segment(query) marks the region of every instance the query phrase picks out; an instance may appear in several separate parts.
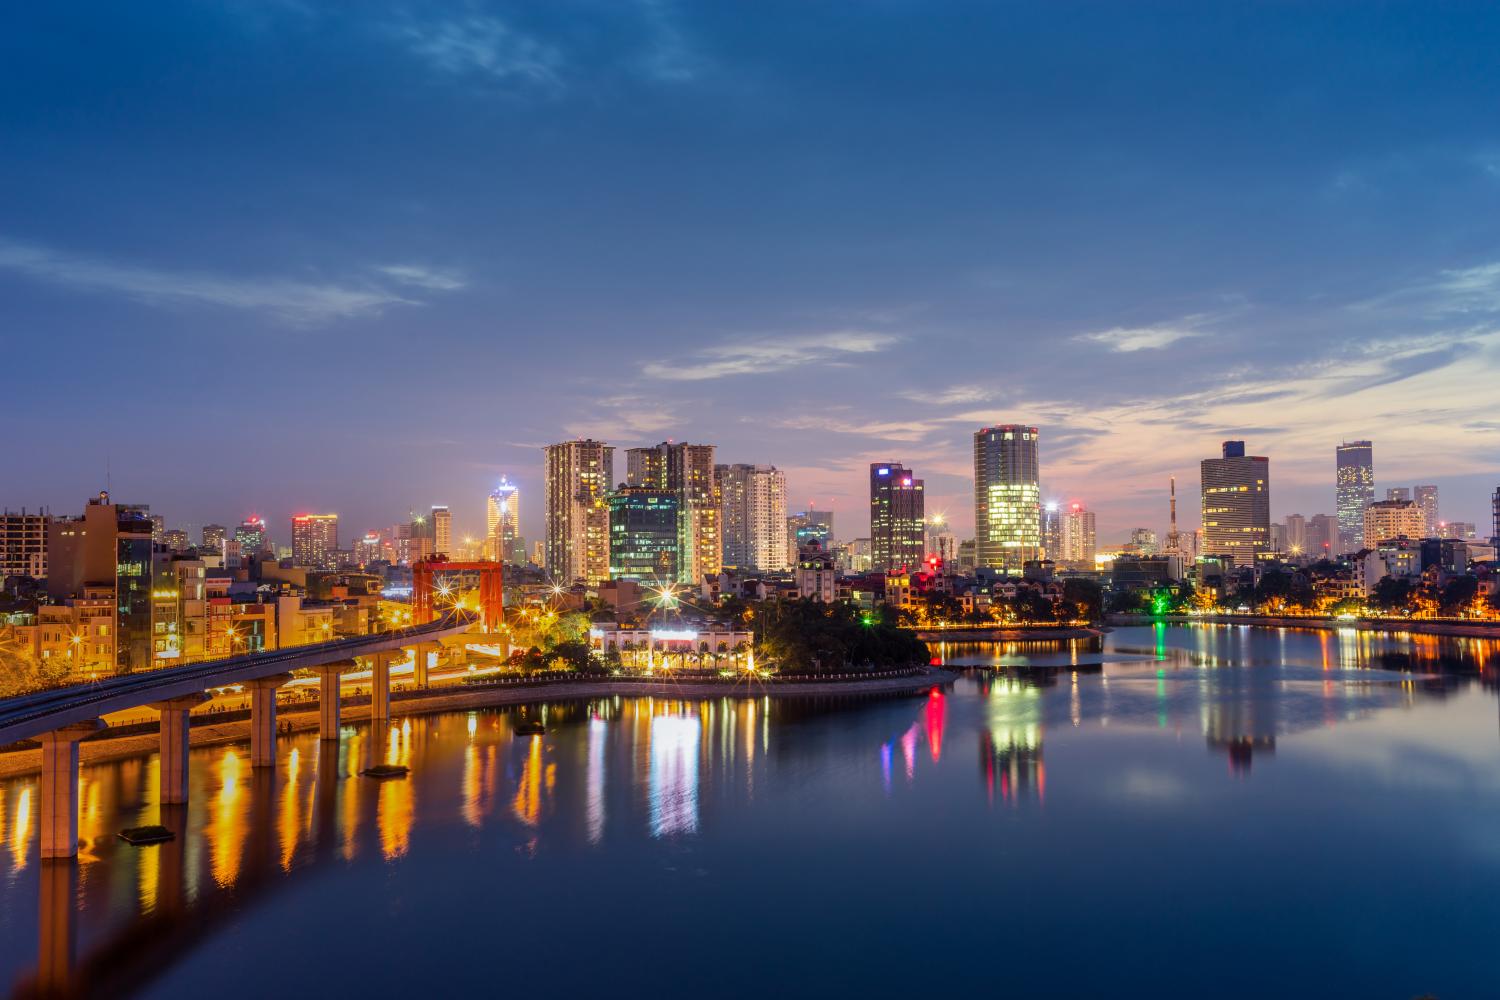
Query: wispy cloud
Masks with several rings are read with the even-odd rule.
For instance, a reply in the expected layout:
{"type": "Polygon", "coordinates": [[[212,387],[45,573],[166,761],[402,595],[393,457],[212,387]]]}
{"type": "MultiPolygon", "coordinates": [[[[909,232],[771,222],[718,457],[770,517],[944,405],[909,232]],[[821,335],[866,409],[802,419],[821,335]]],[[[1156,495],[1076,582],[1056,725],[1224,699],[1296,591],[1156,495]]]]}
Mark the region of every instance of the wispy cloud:
{"type": "Polygon", "coordinates": [[[478,74],[506,83],[532,87],[545,91],[557,91],[562,89],[561,71],[565,61],[559,49],[517,30],[498,17],[476,14],[471,16],[425,22],[409,21],[392,28],[412,52],[441,72],[457,75],[478,74]]]}
{"type": "Polygon", "coordinates": [[[972,384],[961,384],[933,390],[903,390],[898,394],[905,399],[930,405],[945,406],[968,405],[989,401],[997,395],[995,390],[972,384]]]}
{"type": "Polygon", "coordinates": [[[742,375],[771,373],[805,365],[847,362],[851,357],[881,352],[899,342],[900,338],[886,333],[852,330],[844,330],[803,336],[760,338],[747,337],[734,343],[703,350],[678,362],[651,362],[641,368],[646,377],[671,381],[700,381],[742,375]]]}
{"type": "Polygon", "coordinates": [[[417,265],[387,265],[375,269],[398,283],[430,290],[447,291],[459,290],[465,287],[466,282],[456,273],[417,265]]]}
{"type": "Polygon", "coordinates": [[[207,305],[264,312],[295,325],[314,325],[334,320],[377,315],[389,306],[422,304],[375,283],[352,285],[306,282],[282,278],[240,277],[188,271],[171,271],[78,256],[0,238],[0,268],[53,284],[88,292],[121,294],[142,302],[160,305],[207,305]]]}
{"type": "Polygon", "coordinates": [[[1167,324],[1132,327],[1115,327],[1105,330],[1081,335],[1074,339],[1102,345],[1117,353],[1130,353],[1145,350],[1157,350],[1186,339],[1205,335],[1203,327],[1209,317],[1195,314],[1167,324]]]}

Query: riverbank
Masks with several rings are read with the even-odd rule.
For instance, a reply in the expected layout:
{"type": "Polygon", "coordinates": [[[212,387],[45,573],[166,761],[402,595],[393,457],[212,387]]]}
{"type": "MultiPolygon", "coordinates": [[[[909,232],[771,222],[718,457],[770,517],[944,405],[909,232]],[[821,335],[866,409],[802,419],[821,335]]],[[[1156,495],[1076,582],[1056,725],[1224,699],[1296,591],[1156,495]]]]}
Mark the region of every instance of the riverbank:
{"type": "Polygon", "coordinates": [[[1216,624],[1292,628],[1326,631],[1350,629],[1375,633],[1428,635],[1450,637],[1500,639],[1500,622],[1471,622],[1371,619],[1335,619],[1331,617],[1251,615],[1247,614],[1190,616],[1186,615],[1155,616],[1135,614],[1113,614],[1108,617],[1108,624],[1122,626],[1150,625],[1158,621],[1170,624],[1216,624]]]}
{"type": "Polygon", "coordinates": [[[1022,641],[1052,641],[1102,637],[1109,629],[1096,627],[1035,625],[1028,626],[989,628],[978,627],[972,628],[917,629],[916,636],[924,642],[999,642],[1022,641]]]}
{"type": "MultiPolygon", "coordinates": [[[[644,680],[608,678],[567,680],[532,684],[488,685],[393,692],[391,712],[393,718],[475,709],[615,696],[695,700],[709,698],[775,698],[782,699],[913,694],[955,681],[957,674],[937,668],[925,667],[904,675],[859,679],[775,681],[644,680]]],[[[84,765],[147,755],[158,751],[159,735],[132,727],[132,733],[110,738],[107,733],[79,744],[80,760],[84,765]]],[[[189,745],[195,748],[249,741],[249,719],[213,721],[211,717],[194,716],[189,745]]],[[[315,699],[279,709],[277,723],[290,733],[313,731],[319,728],[319,705],[315,699]]],[[[41,749],[24,749],[0,754],[0,779],[41,773],[41,749]]],[[[345,705],[340,716],[344,723],[370,720],[368,698],[361,704],[345,705]]]]}

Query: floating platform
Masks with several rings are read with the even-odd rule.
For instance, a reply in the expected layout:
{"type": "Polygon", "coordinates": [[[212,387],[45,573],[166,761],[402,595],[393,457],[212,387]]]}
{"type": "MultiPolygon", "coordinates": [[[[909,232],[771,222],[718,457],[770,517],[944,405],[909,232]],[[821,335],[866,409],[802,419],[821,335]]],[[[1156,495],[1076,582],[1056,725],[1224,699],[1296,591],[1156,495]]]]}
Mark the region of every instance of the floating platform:
{"type": "Polygon", "coordinates": [[[364,776],[379,780],[383,780],[406,777],[409,772],[408,766],[398,765],[378,764],[359,772],[364,776]]]}
{"type": "Polygon", "coordinates": [[[175,833],[163,826],[156,825],[128,828],[119,832],[118,837],[126,842],[136,846],[144,846],[171,841],[175,839],[175,833]]]}

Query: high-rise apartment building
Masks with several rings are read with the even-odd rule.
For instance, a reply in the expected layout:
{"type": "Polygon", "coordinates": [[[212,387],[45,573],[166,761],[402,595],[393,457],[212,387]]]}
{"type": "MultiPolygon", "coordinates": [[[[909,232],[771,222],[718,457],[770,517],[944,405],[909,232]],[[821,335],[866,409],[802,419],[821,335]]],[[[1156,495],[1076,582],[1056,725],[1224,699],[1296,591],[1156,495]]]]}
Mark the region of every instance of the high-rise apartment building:
{"type": "Polygon", "coordinates": [[[1413,488],[1413,498],[1423,512],[1425,523],[1424,537],[1436,537],[1438,526],[1441,522],[1439,508],[1439,493],[1437,485],[1418,485],[1413,488]]]}
{"type": "Polygon", "coordinates": [[[736,464],[716,466],[716,474],[721,495],[723,544],[722,566],[731,568],[773,573],[786,571],[789,567],[785,473],[773,466],[763,465],[736,464]]]}
{"type": "Polygon", "coordinates": [[[433,505],[430,511],[430,522],[432,526],[435,553],[451,558],[456,555],[453,543],[451,512],[447,505],[433,505]]]}
{"type": "Polygon", "coordinates": [[[209,553],[222,555],[225,541],[229,536],[228,529],[222,525],[216,524],[208,524],[203,526],[201,534],[202,548],[209,553]]]}
{"type": "Polygon", "coordinates": [[[1258,554],[1267,551],[1270,538],[1270,520],[1269,459],[1262,456],[1246,456],[1244,441],[1224,441],[1220,458],[1201,460],[1201,498],[1204,547],[1200,554],[1206,556],[1230,555],[1235,566],[1253,565],[1258,554]]]}
{"type": "Polygon", "coordinates": [[[301,514],[291,518],[292,558],[294,566],[318,570],[337,570],[338,530],[338,514],[301,514]]]}
{"type": "Polygon", "coordinates": [[[606,496],[609,530],[609,578],[616,580],[631,580],[661,586],[675,582],[679,576],[677,561],[679,554],[678,536],[679,500],[677,491],[636,486],[622,486],[606,496]]]}
{"type": "Polygon", "coordinates": [[[0,514],[0,586],[7,577],[28,577],[39,580],[47,577],[47,536],[52,517],[44,511],[29,513],[24,509],[19,512],[7,510],[0,514]]]}
{"type": "Polygon", "coordinates": [[[1365,508],[1374,501],[1373,445],[1369,440],[1341,443],[1336,450],[1336,510],[1339,528],[1335,554],[1345,554],[1357,550],[1363,541],[1363,517],[1365,508]]]}
{"type": "Polygon", "coordinates": [[[872,557],[872,568],[878,571],[889,571],[909,568],[914,571],[922,564],[925,547],[925,498],[923,481],[915,478],[911,471],[896,463],[875,463],[870,466],[870,514],[872,557]]]}
{"type": "Polygon", "coordinates": [[[1056,562],[1061,559],[1063,550],[1062,533],[1062,508],[1058,502],[1053,501],[1045,503],[1041,510],[1041,545],[1043,558],[1056,562]]]}
{"type": "Polygon", "coordinates": [[[1306,552],[1314,561],[1330,558],[1337,554],[1335,550],[1338,545],[1340,522],[1335,515],[1320,514],[1308,519],[1306,533],[1306,552]]]}
{"type": "Polygon", "coordinates": [[[113,503],[106,491],[89,500],[82,517],[54,519],[48,526],[48,596],[55,601],[94,602],[102,595],[113,595],[113,624],[103,634],[112,638],[110,659],[117,674],[147,668],[152,662],[152,578],[153,556],[152,525],[147,507],[113,503]]]}
{"type": "Polygon", "coordinates": [[[1307,520],[1302,514],[1290,514],[1285,518],[1286,542],[1285,551],[1287,555],[1294,558],[1309,555],[1307,540],[1307,520]]]}
{"type": "Polygon", "coordinates": [[[502,476],[498,485],[487,497],[486,540],[485,544],[486,558],[504,562],[523,563],[527,561],[520,529],[519,505],[520,497],[519,487],[502,476]]]}
{"type": "Polygon", "coordinates": [[[1021,576],[1026,562],[1039,559],[1043,551],[1042,518],[1039,483],[1039,436],[1037,427],[1021,425],[1001,425],[979,429],[974,435],[976,556],[979,567],[1000,570],[1011,575],[1021,576]]]}
{"type": "Polygon", "coordinates": [[[627,454],[627,485],[675,492],[678,497],[678,580],[696,586],[706,575],[719,573],[722,568],[723,537],[720,489],[717,481],[714,446],[663,442],[654,447],[628,449],[627,454]]]}
{"type": "Polygon", "coordinates": [[[1087,509],[1082,503],[1074,502],[1064,510],[1061,520],[1061,558],[1055,562],[1076,569],[1093,569],[1097,547],[1096,532],[1096,520],[1094,512],[1087,509]]]}
{"type": "Polygon", "coordinates": [[[606,581],[609,574],[609,551],[608,510],[603,500],[613,487],[613,447],[594,439],[578,439],[545,447],[544,494],[545,530],[545,569],[556,582],[567,586],[580,581],[592,587],[606,581]]]}
{"type": "Polygon", "coordinates": [[[1142,555],[1155,556],[1159,550],[1157,533],[1147,528],[1137,528],[1132,530],[1130,545],[1135,552],[1142,555]]]}
{"type": "Polygon", "coordinates": [[[1425,534],[1425,517],[1420,507],[1413,500],[1399,500],[1376,501],[1365,509],[1362,535],[1364,548],[1374,550],[1381,542],[1401,538],[1420,540],[1425,534]]]}

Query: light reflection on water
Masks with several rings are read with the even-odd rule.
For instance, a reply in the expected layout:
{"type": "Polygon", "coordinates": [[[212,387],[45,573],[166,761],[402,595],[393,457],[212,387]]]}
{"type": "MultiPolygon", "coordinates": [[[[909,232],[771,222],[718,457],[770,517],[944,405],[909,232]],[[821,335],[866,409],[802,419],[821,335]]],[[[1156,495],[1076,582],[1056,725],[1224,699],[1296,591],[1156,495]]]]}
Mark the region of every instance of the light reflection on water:
{"type": "MultiPolygon", "coordinates": [[[[877,943],[894,913],[865,895],[877,887],[909,902],[921,891],[950,938],[963,942],[970,907],[1023,899],[1038,927],[1084,931],[1094,916],[1074,903],[1080,877],[1100,908],[1117,896],[1148,924],[1160,897],[1164,920],[1206,906],[1175,933],[1209,935],[1193,943],[1212,964],[1232,908],[1182,895],[1195,886],[1245,880],[1235,905],[1274,912],[1276,891],[1301,898],[1311,934],[1342,917],[1326,907],[1372,908],[1363,837],[1399,838],[1414,823],[1427,843],[1443,842],[1466,876],[1431,869],[1383,888],[1399,908],[1473,904],[1471,886],[1500,887],[1500,858],[1487,831],[1500,821],[1500,741],[1490,643],[1198,627],[1120,630],[1101,643],[942,646],[948,663],[978,666],[947,692],[837,704],[737,700],[609,699],[545,706],[546,736],[515,737],[513,709],[399,719],[388,727],[347,726],[336,745],[307,734],[281,739],[277,769],[252,769],[241,746],[193,751],[191,801],[163,818],[186,835],[162,847],[129,849],[113,833],[157,819],[155,758],[86,767],[81,782],[79,865],[62,869],[36,860],[35,778],[0,783],[0,969],[19,990],[59,973],[104,996],[152,983],[165,991],[212,972],[217,993],[255,996],[256,953],[308,924],[326,958],[298,962],[298,987],[422,988],[417,971],[449,985],[490,981],[450,947],[484,948],[467,927],[502,933],[533,961],[568,956],[562,941],[585,910],[615,915],[601,949],[626,957],[663,936],[694,941],[685,968],[731,954],[727,941],[757,941],[784,914],[782,899],[816,885],[797,905],[877,943]],[[369,935],[390,932],[394,917],[422,938],[406,955],[370,955],[369,935]],[[960,867],[908,885],[912,855],[947,857],[960,867]],[[410,778],[377,782],[358,773],[376,761],[411,766],[410,778]],[[1306,899],[1307,869],[1335,887],[1326,898],[1306,899]],[[650,894],[644,923],[620,909],[642,892],[650,894]],[[1313,855],[1294,861],[1283,853],[1298,838],[1313,855]],[[1237,843],[1232,863],[1209,848],[1237,843]],[[1147,857],[1178,859],[1160,871],[1147,857]],[[1135,882],[1149,868],[1155,887],[1135,882]]],[[[1429,942],[1431,960],[1412,958],[1408,996],[1449,983],[1458,995],[1500,965],[1429,942]]],[[[1142,941],[1112,922],[1110,938],[1095,938],[1103,968],[1128,969],[1142,941]]],[[[1257,924],[1268,974],[1296,958],[1291,927],[1283,955],[1267,924],[1257,924]]],[[[926,985],[978,985],[957,966],[926,985]]],[[[1500,901],[1465,922],[1472,926],[1500,923],[1500,901]]],[[[873,993],[895,990],[900,972],[864,982],[873,993]]],[[[1253,975],[1219,995],[1256,995],[1253,975]]],[[[901,936],[882,944],[893,957],[909,946],[901,936]]],[[[794,951],[783,935],[765,943],[794,951]]]]}

